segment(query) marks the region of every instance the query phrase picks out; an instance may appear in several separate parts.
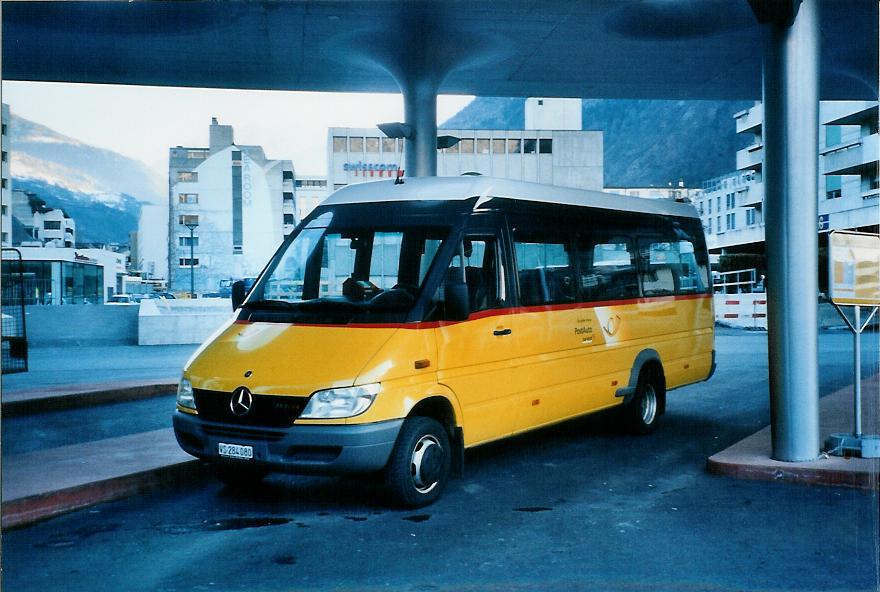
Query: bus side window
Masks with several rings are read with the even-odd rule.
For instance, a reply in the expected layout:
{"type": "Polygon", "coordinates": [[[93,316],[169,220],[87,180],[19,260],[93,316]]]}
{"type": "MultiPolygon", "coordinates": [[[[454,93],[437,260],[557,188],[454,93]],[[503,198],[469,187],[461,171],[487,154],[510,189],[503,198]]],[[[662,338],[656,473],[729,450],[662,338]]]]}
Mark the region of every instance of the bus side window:
{"type": "Polygon", "coordinates": [[[596,301],[635,298],[640,294],[634,253],[629,239],[622,237],[581,237],[578,243],[577,251],[580,273],[579,283],[582,301],[596,301]]]}
{"type": "Polygon", "coordinates": [[[514,229],[514,243],[519,284],[520,304],[524,306],[570,303],[576,300],[576,287],[573,268],[570,257],[565,235],[560,236],[544,237],[539,233],[526,233],[514,229]]]}
{"type": "MultiPolygon", "coordinates": [[[[497,242],[496,238],[491,236],[473,236],[464,238],[462,248],[464,259],[464,277],[467,285],[471,312],[475,312],[498,307],[504,304],[500,296],[501,292],[499,288],[500,283],[498,271],[497,242]]],[[[458,254],[453,257],[447,272],[446,278],[460,278],[462,274],[462,256],[458,254]]]]}
{"type": "Polygon", "coordinates": [[[706,282],[701,275],[701,270],[697,263],[694,246],[690,241],[683,240],[675,241],[656,241],[639,239],[643,291],[645,296],[683,295],[705,292],[706,282]]]}

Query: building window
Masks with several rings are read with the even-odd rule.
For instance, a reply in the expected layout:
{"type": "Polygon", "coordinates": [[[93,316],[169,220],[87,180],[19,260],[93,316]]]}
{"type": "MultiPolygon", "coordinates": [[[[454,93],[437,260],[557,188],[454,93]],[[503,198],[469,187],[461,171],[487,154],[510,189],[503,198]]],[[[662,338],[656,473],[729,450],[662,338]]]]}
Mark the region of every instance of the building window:
{"type": "Polygon", "coordinates": [[[44,221],[44,226],[43,226],[45,230],[60,230],[61,228],[61,222],[59,221],[44,221]]]}
{"type": "Polygon", "coordinates": [[[712,201],[711,196],[707,201],[707,212],[710,216],[712,213],[712,201]]]}
{"type": "Polygon", "coordinates": [[[6,178],[2,178],[1,180],[0,178],[0,188],[4,188],[4,190],[7,186],[7,180],[6,178]]]}
{"type": "Polygon", "coordinates": [[[475,143],[474,139],[463,139],[458,143],[461,147],[461,152],[464,154],[473,154],[474,152],[475,143]]]}
{"type": "Polygon", "coordinates": [[[503,139],[492,139],[492,152],[495,154],[505,154],[505,147],[506,141],[503,139]]]}
{"type": "Polygon", "coordinates": [[[7,135],[7,124],[2,124],[2,127],[0,127],[0,130],[2,130],[2,135],[7,135]]]}
{"type": "Polygon", "coordinates": [[[209,150],[187,150],[187,159],[206,159],[209,155],[209,150]]]}
{"type": "Polygon", "coordinates": [[[379,137],[366,137],[366,152],[375,153],[379,152],[379,137]]]}
{"type": "Polygon", "coordinates": [[[242,152],[237,150],[235,150],[231,152],[231,156],[232,164],[235,165],[241,165],[242,157],[242,152]]]}
{"type": "Polygon", "coordinates": [[[4,232],[0,233],[0,242],[5,243],[9,242],[8,241],[8,234],[7,232],[4,232]]]}
{"type": "Polygon", "coordinates": [[[5,216],[7,215],[8,207],[7,205],[3,204],[4,205],[0,206],[0,215],[5,216]]]}
{"type": "Polygon", "coordinates": [[[8,155],[6,151],[2,151],[1,153],[0,151],[0,161],[5,162],[7,162],[8,158],[8,155]]]}
{"type": "Polygon", "coordinates": [[[834,199],[842,197],[842,177],[838,175],[827,175],[825,179],[826,199],[834,199]]]}
{"type": "Polygon", "coordinates": [[[726,208],[729,209],[733,209],[736,207],[735,204],[735,194],[731,193],[726,195],[726,208]]]}
{"type": "Polygon", "coordinates": [[[199,247],[199,237],[197,236],[192,237],[192,242],[190,236],[179,236],[179,247],[199,247]]]}
{"type": "Polygon", "coordinates": [[[350,152],[363,152],[364,148],[364,137],[350,137],[350,152]]]}
{"type": "Polygon", "coordinates": [[[397,151],[396,142],[395,138],[382,138],[382,143],[381,141],[382,149],[382,153],[394,153],[397,151]]]}
{"type": "Polygon", "coordinates": [[[347,152],[347,138],[340,136],[333,136],[333,152],[347,152]]]}
{"type": "Polygon", "coordinates": [[[539,152],[542,154],[552,154],[552,139],[540,139],[539,144],[539,152]]]}
{"type": "Polygon", "coordinates": [[[199,215],[179,215],[179,224],[184,225],[199,225],[199,215]]]}
{"type": "Polygon", "coordinates": [[[716,210],[719,214],[721,211],[721,197],[720,195],[716,197],[716,210]]]}
{"type": "Polygon", "coordinates": [[[192,258],[194,259],[186,258],[179,258],[179,267],[199,267],[199,258],[192,258]]]}
{"type": "Polygon", "coordinates": [[[509,139],[507,149],[508,147],[508,153],[513,154],[519,154],[521,151],[521,139],[509,139]]]}
{"type": "Polygon", "coordinates": [[[294,175],[293,171],[289,170],[283,170],[282,173],[282,180],[285,181],[293,181],[294,179],[294,175]]]}
{"type": "Polygon", "coordinates": [[[198,194],[194,193],[179,193],[178,196],[180,204],[198,204],[199,200],[198,199],[198,194]]]}
{"type": "Polygon", "coordinates": [[[537,147],[537,139],[524,139],[523,142],[523,150],[522,150],[524,154],[535,154],[537,147]]]}
{"type": "Polygon", "coordinates": [[[707,222],[706,231],[707,234],[712,234],[712,220],[710,217],[707,222]]]}
{"type": "Polygon", "coordinates": [[[721,216],[717,216],[716,219],[716,232],[721,234],[722,230],[721,216]]]}
{"type": "Polygon", "coordinates": [[[829,125],[825,127],[825,146],[828,147],[835,146],[841,143],[841,126],[836,126],[829,125]]]}
{"type": "Polygon", "coordinates": [[[291,192],[283,192],[283,200],[286,201],[293,201],[295,195],[291,192]]]}
{"type": "Polygon", "coordinates": [[[736,230],[736,222],[735,213],[727,213],[726,216],[726,230],[736,230]]]}
{"type": "Polygon", "coordinates": [[[177,174],[177,182],[198,182],[198,173],[193,171],[179,171],[177,174]]]}
{"type": "Polygon", "coordinates": [[[284,214],[283,217],[283,223],[286,225],[292,225],[295,223],[294,220],[294,215],[292,214],[284,214]]]}
{"type": "Polygon", "coordinates": [[[479,138],[476,145],[478,154],[488,154],[490,149],[489,139],[483,138],[479,138]]]}
{"type": "Polygon", "coordinates": [[[456,144],[448,148],[443,149],[443,153],[455,154],[459,153],[460,149],[459,143],[456,143],[456,144]]]}
{"type": "Polygon", "coordinates": [[[756,222],[756,212],[754,208],[747,208],[746,211],[746,222],[747,226],[753,226],[756,222]]]}
{"type": "Polygon", "coordinates": [[[334,184],[334,191],[342,188],[346,186],[348,184],[342,183],[336,183],[338,184],[334,184]]]}

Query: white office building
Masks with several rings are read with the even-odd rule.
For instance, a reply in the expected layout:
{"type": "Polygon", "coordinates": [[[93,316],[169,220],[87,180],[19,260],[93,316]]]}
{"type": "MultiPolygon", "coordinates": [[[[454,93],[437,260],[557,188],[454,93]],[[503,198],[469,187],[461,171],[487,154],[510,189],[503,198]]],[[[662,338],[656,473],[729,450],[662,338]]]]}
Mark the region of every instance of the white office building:
{"type": "Polygon", "coordinates": [[[196,293],[212,293],[218,291],[221,280],[235,279],[257,275],[286,235],[292,231],[298,219],[295,199],[294,170],[291,160],[268,160],[260,146],[239,145],[234,142],[232,126],[219,124],[215,117],[209,127],[209,148],[175,147],[170,149],[169,163],[168,254],[168,290],[180,293],[189,293],[191,272],[196,293]]]}
{"type": "MultiPolygon", "coordinates": [[[[878,102],[821,102],[820,107],[819,161],[817,229],[821,236],[838,229],[856,229],[876,232],[880,217],[880,182],[878,178],[878,102]]],[[[764,231],[763,204],[764,200],[762,123],[764,106],[758,105],[734,115],[738,132],[752,138],[750,144],[737,153],[737,171],[705,182],[702,192],[694,200],[703,220],[709,248],[714,252],[764,252],[764,231]]]]}
{"type": "Polygon", "coordinates": [[[12,210],[11,215],[21,223],[26,235],[20,241],[16,238],[16,243],[25,246],[64,247],[74,247],[76,243],[76,225],[74,220],[62,210],[48,207],[44,201],[37,194],[19,189],[14,189],[12,193],[12,210]]]}
{"type": "Polygon", "coordinates": [[[617,194],[648,199],[671,199],[692,202],[698,196],[702,194],[700,188],[691,188],[685,187],[682,180],[674,184],[670,183],[665,187],[605,187],[604,191],[617,194]]]}
{"type": "Polygon", "coordinates": [[[295,181],[295,190],[297,214],[297,219],[302,220],[324,200],[329,194],[327,176],[303,175],[298,175],[295,181]]]}
{"type": "Polygon", "coordinates": [[[0,245],[7,247],[12,246],[12,215],[11,198],[10,159],[9,129],[10,113],[9,106],[4,103],[0,108],[0,245]]]}
{"type": "MultiPolygon", "coordinates": [[[[458,176],[464,174],[476,174],[600,191],[603,186],[603,135],[601,131],[581,131],[581,101],[577,99],[545,99],[531,98],[526,101],[526,130],[480,130],[440,129],[437,136],[451,136],[460,140],[449,148],[437,149],[437,176],[458,176]]],[[[378,128],[329,128],[328,133],[328,187],[335,190],[352,183],[394,178],[404,166],[403,148],[404,140],[385,137],[378,128]]]]}

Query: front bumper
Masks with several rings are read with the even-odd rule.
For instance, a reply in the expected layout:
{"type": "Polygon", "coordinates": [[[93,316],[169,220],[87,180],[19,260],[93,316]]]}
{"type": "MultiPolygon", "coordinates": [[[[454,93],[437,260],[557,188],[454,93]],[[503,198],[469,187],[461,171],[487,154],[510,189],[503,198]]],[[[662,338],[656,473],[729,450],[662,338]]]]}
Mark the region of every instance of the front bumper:
{"type": "Polygon", "coordinates": [[[282,472],[312,474],[339,474],[378,471],[386,465],[404,419],[398,419],[368,424],[348,425],[295,425],[288,428],[266,428],[205,421],[194,415],[175,411],[173,418],[174,431],[180,447],[191,455],[210,461],[245,465],[282,472]],[[221,443],[253,446],[253,459],[247,460],[228,459],[219,455],[217,445],[221,443]]]}

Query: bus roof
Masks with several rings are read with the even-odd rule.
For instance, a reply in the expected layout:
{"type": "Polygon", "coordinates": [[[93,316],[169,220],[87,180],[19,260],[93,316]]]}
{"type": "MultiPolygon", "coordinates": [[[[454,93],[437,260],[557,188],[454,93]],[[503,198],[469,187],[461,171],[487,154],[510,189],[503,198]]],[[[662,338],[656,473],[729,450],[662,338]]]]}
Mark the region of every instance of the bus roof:
{"type": "Polygon", "coordinates": [[[331,194],[321,205],[336,205],[340,204],[403,201],[464,200],[479,197],[476,207],[488,198],[499,198],[599,208],[604,209],[697,218],[698,214],[693,205],[668,199],[649,199],[596,191],[584,190],[483,176],[464,176],[460,177],[432,177],[406,178],[401,185],[390,180],[351,184],[331,194]]]}

